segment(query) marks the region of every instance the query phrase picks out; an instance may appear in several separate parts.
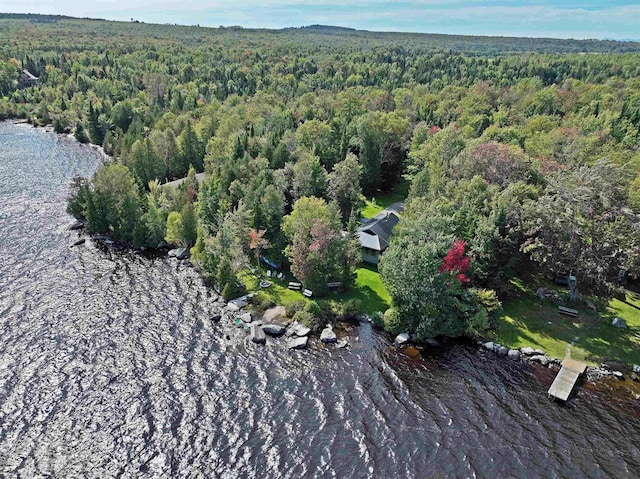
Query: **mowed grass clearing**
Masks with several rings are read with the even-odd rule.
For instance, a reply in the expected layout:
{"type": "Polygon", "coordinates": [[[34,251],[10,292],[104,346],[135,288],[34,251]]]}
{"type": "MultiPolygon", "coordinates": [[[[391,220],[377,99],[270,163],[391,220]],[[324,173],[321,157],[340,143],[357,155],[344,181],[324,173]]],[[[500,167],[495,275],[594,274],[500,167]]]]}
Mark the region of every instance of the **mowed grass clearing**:
{"type": "Polygon", "coordinates": [[[518,297],[505,302],[503,312],[500,318],[494,340],[508,347],[520,347],[527,346],[544,349],[547,355],[562,359],[569,347],[571,357],[592,364],[599,364],[606,360],[612,360],[632,364],[640,364],[640,294],[628,292],[624,300],[612,299],[601,315],[588,307],[586,303],[581,301],[573,307],[579,310],[579,316],[575,318],[559,314],[557,306],[548,300],[542,300],[530,292],[524,292],[518,297]],[[621,317],[628,323],[629,329],[619,329],[612,326],[611,322],[614,317],[621,317]]]}
{"type": "Polygon", "coordinates": [[[378,196],[366,199],[365,206],[361,213],[362,218],[372,218],[389,206],[395,203],[404,201],[407,198],[409,190],[409,182],[403,179],[392,192],[383,193],[378,196]]]}
{"type": "MultiPolygon", "coordinates": [[[[391,299],[385,287],[375,266],[362,265],[356,271],[357,277],[354,285],[346,291],[339,291],[333,292],[321,298],[311,298],[321,304],[330,301],[344,302],[353,299],[359,299],[362,303],[362,313],[371,314],[377,311],[383,312],[390,307],[391,299]]],[[[282,280],[267,277],[265,269],[252,273],[248,271],[239,276],[249,292],[261,292],[269,297],[275,304],[286,306],[296,301],[310,301],[301,292],[288,289],[288,282],[297,280],[287,272],[282,280]],[[262,280],[271,281],[271,286],[267,288],[260,288],[258,283],[262,280]]]]}

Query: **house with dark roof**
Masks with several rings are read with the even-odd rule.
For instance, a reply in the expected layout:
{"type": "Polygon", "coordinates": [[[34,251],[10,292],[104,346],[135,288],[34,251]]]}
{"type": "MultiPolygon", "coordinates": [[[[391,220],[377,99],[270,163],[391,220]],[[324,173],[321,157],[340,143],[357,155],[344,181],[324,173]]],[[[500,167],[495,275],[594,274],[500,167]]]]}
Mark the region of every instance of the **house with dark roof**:
{"type": "Polygon", "coordinates": [[[18,82],[18,88],[25,88],[38,85],[40,79],[34,75],[26,69],[24,69],[19,73],[18,82]]]}
{"type": "Polygon", "coordinates": [[[378,264],[381,254],[385,251],[389,244],[393,229],[399,221],[399,214],[403,208],[403,203],[396,203],[381,212],[373,218],[369,219],[363,221],[357,232],[357,236],[362,248],[362,260],[367,263],[374,264],[378,264]]]}

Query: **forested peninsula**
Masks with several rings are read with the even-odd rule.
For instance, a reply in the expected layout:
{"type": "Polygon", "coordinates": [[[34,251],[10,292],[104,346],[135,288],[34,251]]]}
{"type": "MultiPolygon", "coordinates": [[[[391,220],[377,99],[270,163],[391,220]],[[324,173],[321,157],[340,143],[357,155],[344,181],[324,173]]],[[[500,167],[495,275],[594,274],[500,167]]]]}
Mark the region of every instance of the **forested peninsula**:
{"type": "MultiPolygon", "coordinates": [[[[110,157],[91,179],[78,178],[72,183],[68,209],[91,233],[149,249],[169,244],[190,249],[191,260],[227,300],[270,283],[253,299],[259,309],[282,303],[300,323],[310,324],[365,312],[391,333],[407,332],[418,341],[444,336],[492,336],[506,320],[502,303],[528,294],[549,280],[577,274],[580,299],[571,304],[564,286],[545,295],[573,307],[603,311],[611,297],[625,297],[622,285],[640,274],[640,44],[628,42],[477,37],[367,32],[323,26],[277,30],[161,25],[0,13],[0,119],[22,118],[102,147],[110,157]],[[362,226],[391,217],[398,218],[390,237],[362,226]],[[311,299],[286,288],[289,280],[310,292],[311,299]],[[378,239],[378,246],[362,243],[363,232],[378,239]],[[361,261],[376,253],[375,259],[366,267],[361,261]],[[184,178],[177,188],[163,185],[184,178]]],[[[636,359],[640,338],[629,332],[630,359],[636,359]]]]}

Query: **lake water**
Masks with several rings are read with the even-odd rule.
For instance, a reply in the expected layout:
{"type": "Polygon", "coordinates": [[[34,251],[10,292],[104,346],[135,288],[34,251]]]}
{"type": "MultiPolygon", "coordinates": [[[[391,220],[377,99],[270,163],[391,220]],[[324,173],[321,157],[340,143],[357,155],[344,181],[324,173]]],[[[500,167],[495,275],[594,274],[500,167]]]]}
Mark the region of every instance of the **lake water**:
{"type": "Polygon", "coordinates": [[[307,351],[287,351],[284,339],[269,339],[265,348],[242,341],[229,348],[224,336],[242,334],[224,321],[216,325],[210,319],[219,307],[215,293],[207,289],[194,270],[178,260],[111,250],[92,241],[69,249],[78,234],[64,229],[72,220],[64,211],[68,185],[74,175],[91,175],[100,162],[94,151],[69,139],[25,126],[0,122],[0,466],[0,477],[110,477],[295,478],[299,477],[380,478],[515,477],[640,478],[640,410],[632,395],[615,392],[613,383],[584,384],[568,407],[547,401],[546,392],[555,372],[504,359],[469,345],[455,345],[413,358],[389,345],[389,339],[366,324],[354,325],[347,331],[353,346],[345,350],[315,344],[307,351]]]}

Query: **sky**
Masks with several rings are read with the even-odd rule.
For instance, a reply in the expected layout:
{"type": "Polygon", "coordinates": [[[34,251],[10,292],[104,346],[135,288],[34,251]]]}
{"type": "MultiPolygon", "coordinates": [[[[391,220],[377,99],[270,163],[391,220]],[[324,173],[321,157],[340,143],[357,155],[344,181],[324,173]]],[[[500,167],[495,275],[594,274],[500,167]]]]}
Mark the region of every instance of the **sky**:
{"type": "Polygon", "coordinates": [[[173,23],[216,27],[238,25],[249,28],[278,28],[316,24],[341,26],[368,30],[460,34],[568,38],[640,39],[640,0],[403,0],[395,2],[383,0],[173,0],[0,0],[0,12],[55,14],[128,21],[132,19],[152,23],[173,23]]]}

